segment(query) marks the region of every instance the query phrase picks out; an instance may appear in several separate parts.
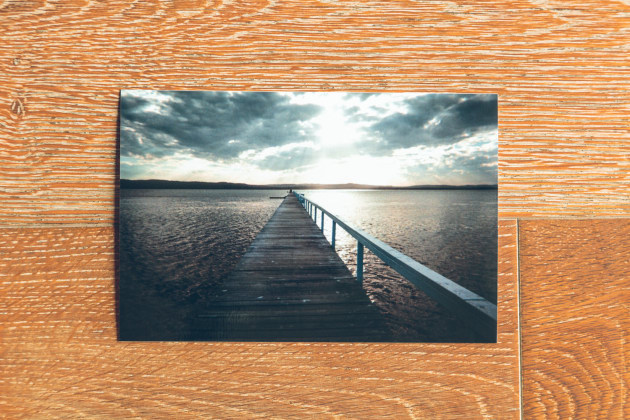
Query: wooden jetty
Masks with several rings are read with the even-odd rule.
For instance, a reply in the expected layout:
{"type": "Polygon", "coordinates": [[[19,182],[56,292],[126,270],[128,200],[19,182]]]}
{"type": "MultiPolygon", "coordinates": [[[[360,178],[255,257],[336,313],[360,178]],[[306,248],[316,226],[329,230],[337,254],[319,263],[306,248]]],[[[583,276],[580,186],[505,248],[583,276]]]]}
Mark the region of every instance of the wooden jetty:
{"type": "Polygon", "coordinates": [[[390,340],[391,335],[380,312],[370,301],[362,287],[333,249],[295,195],[291,194],[285,198],[271,218],[257,236],[234,270],[225,281],[220,295],[205,312],[198,314],[195,324],[195,335],[210,340],[249,341],[353,341],[374,342],[390,340]]]}

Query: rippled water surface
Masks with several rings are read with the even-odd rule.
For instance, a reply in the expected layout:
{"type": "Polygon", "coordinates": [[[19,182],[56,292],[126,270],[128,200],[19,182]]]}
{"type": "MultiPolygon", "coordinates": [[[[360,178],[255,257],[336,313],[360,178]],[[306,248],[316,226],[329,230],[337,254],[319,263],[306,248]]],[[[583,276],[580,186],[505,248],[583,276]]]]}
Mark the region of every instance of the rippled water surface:
{"type": "MultiPolygon", "coordinates": [[[[213,296],[224,277],[228,275],[250,244],[282,201],[268,197],[284,195],[286,191],[224,190],[121,190],[119,242],[120,272],[120,335],[122,339],[156,340],[188,339],[187,324],[191,314],[213,296]]],[[[463,190],[415,191],[317,190],[303,191],[305,195],[350,224],[378,238],[423,264],[496,303],[497,257],[497,192],[463,190]]],[[[366,252],[364,288],[385,317],[395,334],[394,341],[471,341],[475,337],[446,311],[382,263],[372,253],[366,252]]],[[[337,251],[354,273],[356,261],[356,241],[338,228],[337,251]]],[[[330,219],[325,221],[325,234],[330,239],[330,219]]]]}

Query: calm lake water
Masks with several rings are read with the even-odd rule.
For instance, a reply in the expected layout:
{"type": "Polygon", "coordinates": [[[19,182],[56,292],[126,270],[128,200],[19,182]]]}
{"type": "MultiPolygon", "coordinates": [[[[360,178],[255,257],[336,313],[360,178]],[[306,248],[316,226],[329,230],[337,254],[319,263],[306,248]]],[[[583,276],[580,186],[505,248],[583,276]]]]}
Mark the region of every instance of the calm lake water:
{"type": "MultiPolygon", "coordinates": [[[[268,197],[285,195],[286,191],[262,190],[123,190],[120,195],[119,257],[120,267],[120,338],[130,340],[163,340],[196,339],[187,332],[190,318],[214,296],[221,284],[281,202],[268,197]]],[[[495,303],[497,282],[497,192],[466,190],[377,191],[373,190],[305,190],[305,195],[350,224],[378,238],[430,268],[495,303]]],[[[364,289],[383,314],[395,335],[395,341],[475,341],[474,334],[442,308],[366,250],[364,289]]],[[[337,229],[337,251],[350,270],[355,273],[356,241],[341,229],[337,229]]],[[[328,218],[325,223],[325,234],[330,239],[331,222],[328,218]]]]}

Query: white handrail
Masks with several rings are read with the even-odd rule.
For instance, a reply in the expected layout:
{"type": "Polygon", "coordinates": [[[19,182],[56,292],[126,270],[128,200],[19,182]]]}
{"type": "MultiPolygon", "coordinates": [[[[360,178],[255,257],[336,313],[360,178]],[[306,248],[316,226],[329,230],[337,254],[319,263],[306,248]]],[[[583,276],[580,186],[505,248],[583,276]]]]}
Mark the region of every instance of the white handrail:
{"type": "Polygon", "coordinates": [[[335,248],[335,241],[336,225],[338,224],[349,234],[357,240],[357,278],[361,283],[363,279],[363,247],[365,246],[383,261],[387,265],[399,273],[406,279],[436,301],[444,306],[469,325],[479,334],[491,342],[496,342],[497,312],[497,306],[480,296],[432,270],[376,238],[358,229],[354,228],[316,203],[308,199],[302,194],[293,192],[310,216],[314,216],[314,220],[317,225],[317,210],[321,211],[321,229],[323,233],[324,214],[332,220],[332,235],[331,246],[335,248]]]}

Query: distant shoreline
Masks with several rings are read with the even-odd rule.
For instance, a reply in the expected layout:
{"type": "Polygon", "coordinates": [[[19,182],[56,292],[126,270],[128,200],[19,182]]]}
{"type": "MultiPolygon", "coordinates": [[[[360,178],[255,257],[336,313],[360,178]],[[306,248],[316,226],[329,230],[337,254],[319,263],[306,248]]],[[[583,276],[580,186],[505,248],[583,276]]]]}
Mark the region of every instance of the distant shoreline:
{"type": "Polygon", "coordinates": [[[403,186],[388,186],[357,184],[284,184],[256,185],[241,183],[219,182],[183,181],[157,180],[156,179],[144,180],[136,180],[120,179],[120,189],[231,189],[254,190],[272,190],[285,189],[302,190],[325,189],[364,189],[387,190],[498,190],[497,184],[446,185],[425,185],[403,186]]]}

